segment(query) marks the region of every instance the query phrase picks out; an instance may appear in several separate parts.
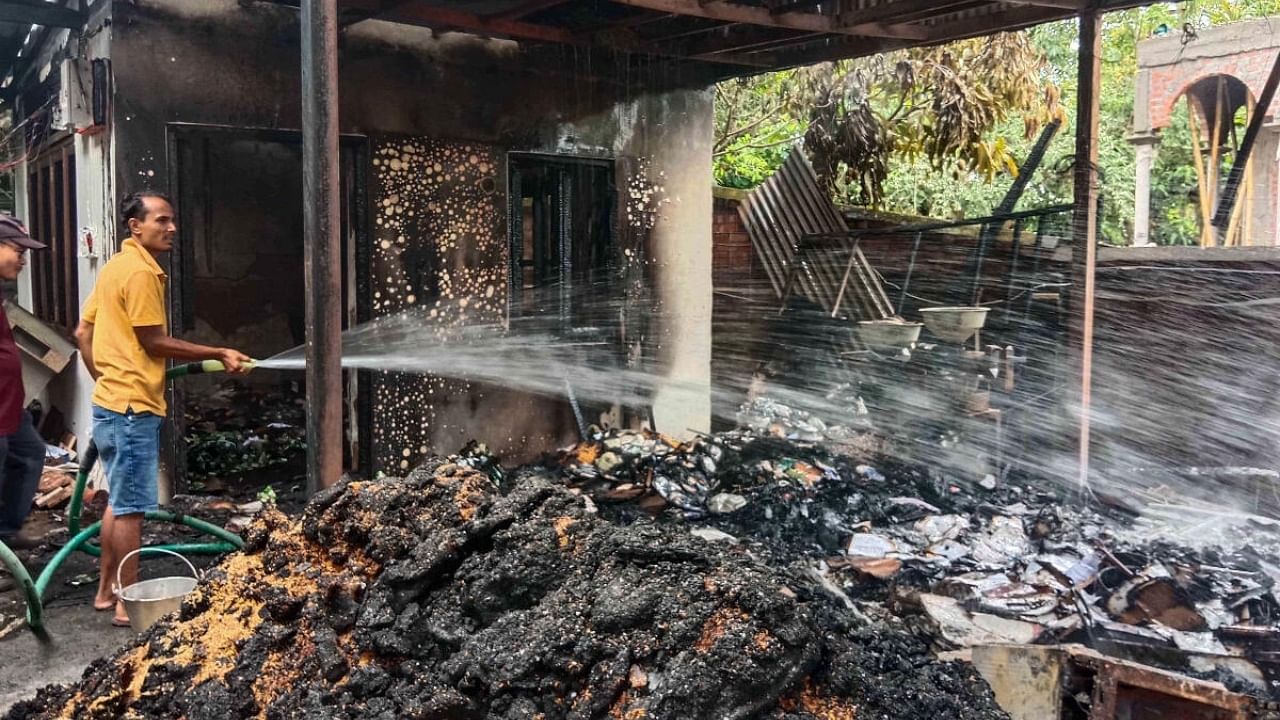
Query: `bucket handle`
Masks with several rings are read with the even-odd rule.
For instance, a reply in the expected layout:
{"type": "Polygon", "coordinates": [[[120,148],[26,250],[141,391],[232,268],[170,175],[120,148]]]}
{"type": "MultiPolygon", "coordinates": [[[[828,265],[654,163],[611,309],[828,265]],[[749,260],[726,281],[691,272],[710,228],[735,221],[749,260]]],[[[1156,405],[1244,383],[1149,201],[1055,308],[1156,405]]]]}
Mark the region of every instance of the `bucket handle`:
{"type": "Polygon", "coordinates": [[[115,594],[118,595],[122,589],[121,580],[121,570],[126,561],[134,555],[139,554],[145,551],[150,552],[156,552],[168,554],[178,558],[184,562],[191,571],[194,578],[198,581],[201,577],[192,563],[184,556],[176,552],[162,548],[150,548],[142,547],[131,551],[124,556],[117,566],[117,574],[115,588],[115,594]]]}

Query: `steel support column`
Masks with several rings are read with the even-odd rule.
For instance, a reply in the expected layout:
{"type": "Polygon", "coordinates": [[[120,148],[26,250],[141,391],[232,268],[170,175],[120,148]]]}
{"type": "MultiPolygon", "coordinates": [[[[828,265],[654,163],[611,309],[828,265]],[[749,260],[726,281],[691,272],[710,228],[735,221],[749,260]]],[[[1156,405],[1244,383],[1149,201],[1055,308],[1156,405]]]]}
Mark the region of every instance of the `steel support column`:
{"type": "Polygon", "coordinates": [[[301,75],[302,103],[305,302],[306,335],[305,344],[307,429],[307,487],[311,494],[338,481],[342,471],[342,392],[341,335],[342,322],[338,105],[337,18],[336,0],[303,0],[301,7],[301,75]]]}
{"type": "Polygon", "coordinates": [[[1070,334],[1079,381],[1076,403],[1078,432],[1076,479],[1082,491],[1088,487],[1090,455],[1090,426],[1095,289],[1099,212],[1098,200],[1099,102],[1102,14],[1095,9],[1081,13],[1079,21],[1078,86],[1074,175],[1074,195],[1072,263],[1073,292],[1070,334]]]}

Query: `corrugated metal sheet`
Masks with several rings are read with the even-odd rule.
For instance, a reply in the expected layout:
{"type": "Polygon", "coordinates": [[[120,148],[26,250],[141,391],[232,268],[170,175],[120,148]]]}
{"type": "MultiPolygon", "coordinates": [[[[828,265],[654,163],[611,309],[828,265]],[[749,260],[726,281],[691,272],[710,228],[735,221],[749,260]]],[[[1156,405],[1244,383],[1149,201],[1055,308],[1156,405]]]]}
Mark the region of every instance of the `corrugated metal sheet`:
{"type": "Polygon", "coordinates": [[[775,174],[750,193],[739,207],[740,215],[777,296],[782,299],[788,292],[797,290],[814,303],[832,313],[842,309],[857,319],[883,319],[893,315],[892,307],[878,276],[868,262],[854,240],[811,242],[809,236],[847,235],[848,228],[834,204],[819,187],[814,171],[801,150],[795,149],[775,174]]]}

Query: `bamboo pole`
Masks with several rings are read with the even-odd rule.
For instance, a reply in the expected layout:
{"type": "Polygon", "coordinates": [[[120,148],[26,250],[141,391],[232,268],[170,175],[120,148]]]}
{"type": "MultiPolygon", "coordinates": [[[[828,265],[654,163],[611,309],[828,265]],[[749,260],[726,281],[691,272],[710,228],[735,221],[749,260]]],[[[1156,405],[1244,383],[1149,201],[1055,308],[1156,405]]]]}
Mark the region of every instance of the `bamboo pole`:
{"type": "Polygon", "coordinates": [[[1201,152],[1200,133],[1198,116],[1199,104],[1193,100],[1191,96],[1187,94],[1188,116],[1191,139],[1193,160],[1198,186],[1197,200],[1200,206],[1201,224],[1200,243],[1201,247],[1205,247],[1206,232],[1210,225],[1210,213],[1207,195],[1206,173],[1201,152]]]}
{"type": "MultiPolygon", "coordinates": [[[[1252,165],[1252,156],[1245,158],[1243,174],[1245,184],[1242,201],[1234,204],[1230,217],[1225,238],[1225,243],[1234,246],[1240,246],[1252,243],[1246,236],[1245,224],[1250,215],[1249,208],[1250,204],[1249,197],[1251,189],[1250,185],[1252,165]]],[[[1238,147],[1236,157],[1239,157],[1238,147]]]]}
{"type": "Polygon", "coordinates": [[[1215,96],[1215,109],[1212,129],[1209,134],[1210,150],[1210,159],[1207,176],[1210,190],[1209,201],[1210,222],[1205,224],[1204,231],[1206,238],[1202,241],[1205,246],[1213,246],[1217,244],[1217,239],[1211,222],[1212,218],[1212,208],[1217,204],[1218,188],[1218,181],[1221,168],[1220,149],[1221,145],[1220,141],[1224,108],[1223,98],[1225,83],[1225,78],[1219,76],[1215,96]]]}
{"type": "MultiPolygon", "coordinates": [[[[1254,174],[1252,164],[1252,153],[1246,166],[1245,171],[1244,204],[1247,208],[1244,216],[1243,243],[1248,246],[1253,246],[1253,214],[1252,210],[1254,199],[1254,174]]],[[[1256,110],[1256,102],[1251,96],[1248,100],[1248,119],[1251,124],[1256,110]]]]}

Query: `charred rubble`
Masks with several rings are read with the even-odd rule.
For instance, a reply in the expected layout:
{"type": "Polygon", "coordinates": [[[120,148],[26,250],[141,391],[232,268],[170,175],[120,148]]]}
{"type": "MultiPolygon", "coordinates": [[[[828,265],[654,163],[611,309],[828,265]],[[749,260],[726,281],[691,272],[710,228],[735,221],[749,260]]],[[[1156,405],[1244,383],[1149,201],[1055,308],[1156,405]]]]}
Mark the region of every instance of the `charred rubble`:
{"type": "Polygon", "coordinates": [[[74,687],[50,687],[10,710],[9,718],[536,718],[773,718],[790,720],[919,717],[983,720],[1006,717],[972,666],[933,660],[929,631],[918,623],[887,616],[874,618],[848,608],[837,590],[811,573],[771,564],[740,546],[706,541],[673,524],[609,522],[598,515],[592,502],[543,477],[525,474],[500,491],[488,473],[458,463],[432,460],[403,479],[348,482],[317,495],[296,520],[268,509],[250,529],[245,551],[230,556],[206,577],[175,616],[164,619],[114,656],[93,663],[74,687]]]}
{"type": "Polygon", "coordinates": [[[1147,519],[1031,486],[956,483],[929,466],[904,461],[873,435],[862,436],[794,419],[682,442],[647,432],[604,432],[562,452],[549,463],[565,486],[592,499],[603,515],[623,524],[687,526],[693,534],[741,549],[774,564],[805,566],[844,596],[849,607],[917,617],[928,625],[935,652],[991,643],[1084,644],[1107,654],[1202,678],[1220,680],[1236,691],[1274,700],[1280,688],[1280,595],[1280,540],[1275,524],[1262,518],[1194,546],[1158,539],[1162,531],[1147,519]],[[831,452],[836,438],[848,455],[831,452]]]}

